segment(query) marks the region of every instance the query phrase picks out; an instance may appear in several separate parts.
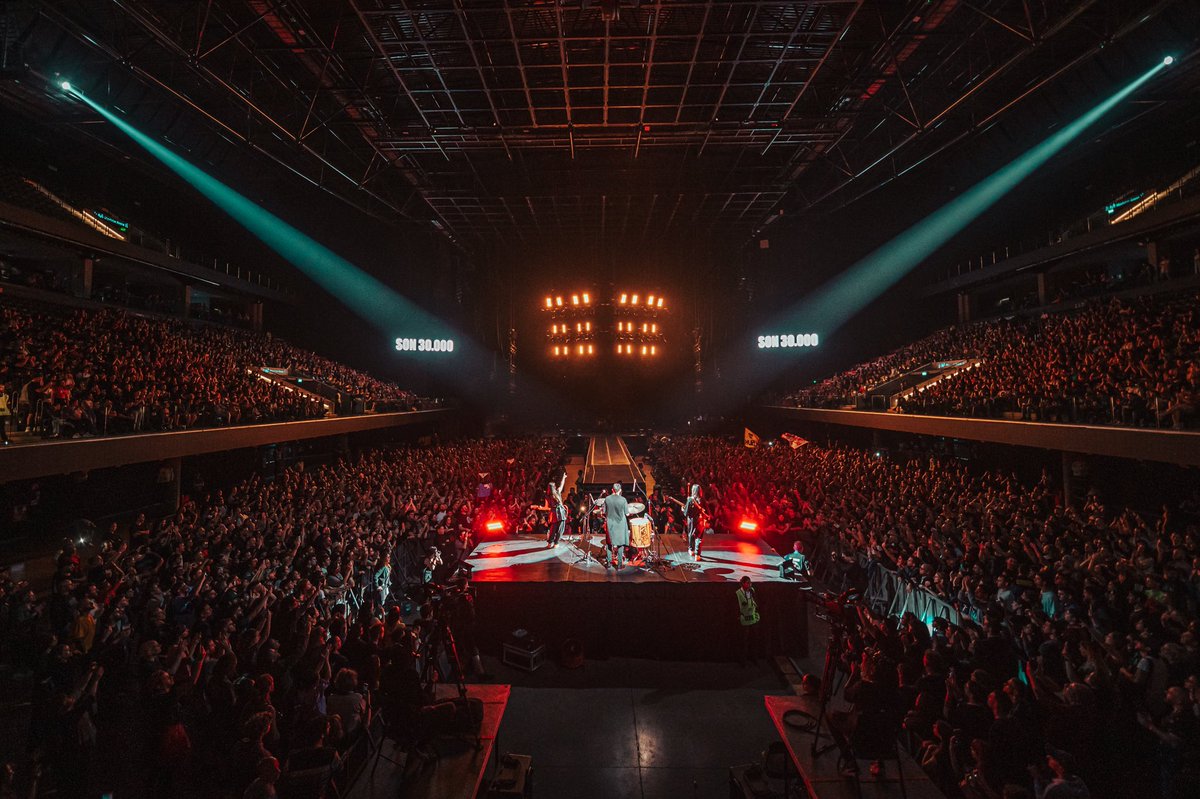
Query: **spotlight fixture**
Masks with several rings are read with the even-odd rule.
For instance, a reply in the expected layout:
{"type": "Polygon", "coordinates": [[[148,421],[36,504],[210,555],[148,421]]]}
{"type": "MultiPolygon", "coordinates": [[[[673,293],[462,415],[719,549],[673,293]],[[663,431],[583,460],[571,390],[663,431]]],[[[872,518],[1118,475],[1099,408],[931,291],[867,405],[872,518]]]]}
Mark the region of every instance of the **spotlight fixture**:
{"type": "MultiPolygon", "coordinates": [[[[1169,66],[1173,64],[1175,60],[1173,56],[1169,55],[1163,59],[1163,63],[1165,66],[1169,66]]],[[[64,84],[64,88],[68,88],[66,84],[64,84]]]]}
{"type": "Polygon", "coordinates": [[[60,85],[63,90],[68,92],[71,91],[71,84],[67,81],[63,81],[60,85]]]}

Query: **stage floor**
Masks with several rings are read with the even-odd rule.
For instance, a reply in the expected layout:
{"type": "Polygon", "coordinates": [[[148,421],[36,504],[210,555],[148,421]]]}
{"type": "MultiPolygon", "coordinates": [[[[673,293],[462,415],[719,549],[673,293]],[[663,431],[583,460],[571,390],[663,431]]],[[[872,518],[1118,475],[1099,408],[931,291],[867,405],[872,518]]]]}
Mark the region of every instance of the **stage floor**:
{"type": "Polygon", "coordinates": [[[705,538],[702,561],[693,561],[688,554],[686,541],[678,534],[661,535],[662,565],[652,569],[627,566],[620,570],[603,567],[602,535],[590,536],[591,563],[580,560],[582,552],[575,536],[549,549],[544,538],[524,537],[481,542],[467,559],[473,568],[473,582],[600,582],[623,583],[656,582],[687,583],[736,583],[745,575],[756,582],[779,581],[778,570],[782,558],[761,538],[737,535],[710,535],[705,538]]]}

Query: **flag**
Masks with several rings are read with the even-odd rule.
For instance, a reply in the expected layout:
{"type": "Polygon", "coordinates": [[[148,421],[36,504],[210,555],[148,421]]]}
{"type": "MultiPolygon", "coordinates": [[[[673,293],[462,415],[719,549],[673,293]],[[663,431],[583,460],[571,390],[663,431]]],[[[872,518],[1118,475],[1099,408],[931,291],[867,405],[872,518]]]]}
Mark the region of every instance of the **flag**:
{"type": "Polygon", "coordinates": [[[760,437],[748,428],[744,428],[744,443],[747,448],[757,448],[760,442],[760,437]]]}
{"type": "Polygon", "coordinates": [[[810,443],[808,440],[792,433],[785,432],[781,436],[781,438],[789,443],[794,450],[810,443]]]}

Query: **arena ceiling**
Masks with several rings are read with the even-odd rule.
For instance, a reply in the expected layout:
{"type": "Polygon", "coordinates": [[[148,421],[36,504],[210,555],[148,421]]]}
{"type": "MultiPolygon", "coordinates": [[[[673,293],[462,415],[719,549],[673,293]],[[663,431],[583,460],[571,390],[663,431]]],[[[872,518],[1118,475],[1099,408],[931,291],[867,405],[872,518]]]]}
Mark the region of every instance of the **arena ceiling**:
{"type": "Polygon", "coordinates": [[[977,131],[1096,53],[1161,18],[1185,12],[1191,0],[820,0],[787,3],[748,0],[46,0],[3,4],[4,70],[0,102],[58,119],[89,135],[104,136],[85,109],[48,89],[64,77],[199,161],[219,167],[236,151],[250,151],[376,215],[406,218],[438,229],[468,250],[515,246],[545,237],[627,241],[705,236],[715,246],[735,247],[750,241],[779,216],[848,201],[977,131]]]}

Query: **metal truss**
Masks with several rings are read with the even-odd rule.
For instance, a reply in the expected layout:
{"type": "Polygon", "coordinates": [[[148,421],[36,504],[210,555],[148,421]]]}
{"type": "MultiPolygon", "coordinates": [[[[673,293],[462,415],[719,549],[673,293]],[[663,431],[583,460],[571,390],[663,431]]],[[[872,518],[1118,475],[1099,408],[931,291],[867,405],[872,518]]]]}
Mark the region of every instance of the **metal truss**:
{"type": "Polygon", "coordinates": [[[1001,114],[1087,56],[1185,0],[809,0],[803,3],[738,0],[621,0],[614,19],[589,0],[46,0],[40,62],[74,70],[78,82],[211,161],[232,142],[266,155],[298,175],[372,212],[417,219],[473,250],[559,234],[632,244],[652,237],[711,237],[715,246],[737,247],[780,214],[847,200],[925,160],[1001,114]]]}

